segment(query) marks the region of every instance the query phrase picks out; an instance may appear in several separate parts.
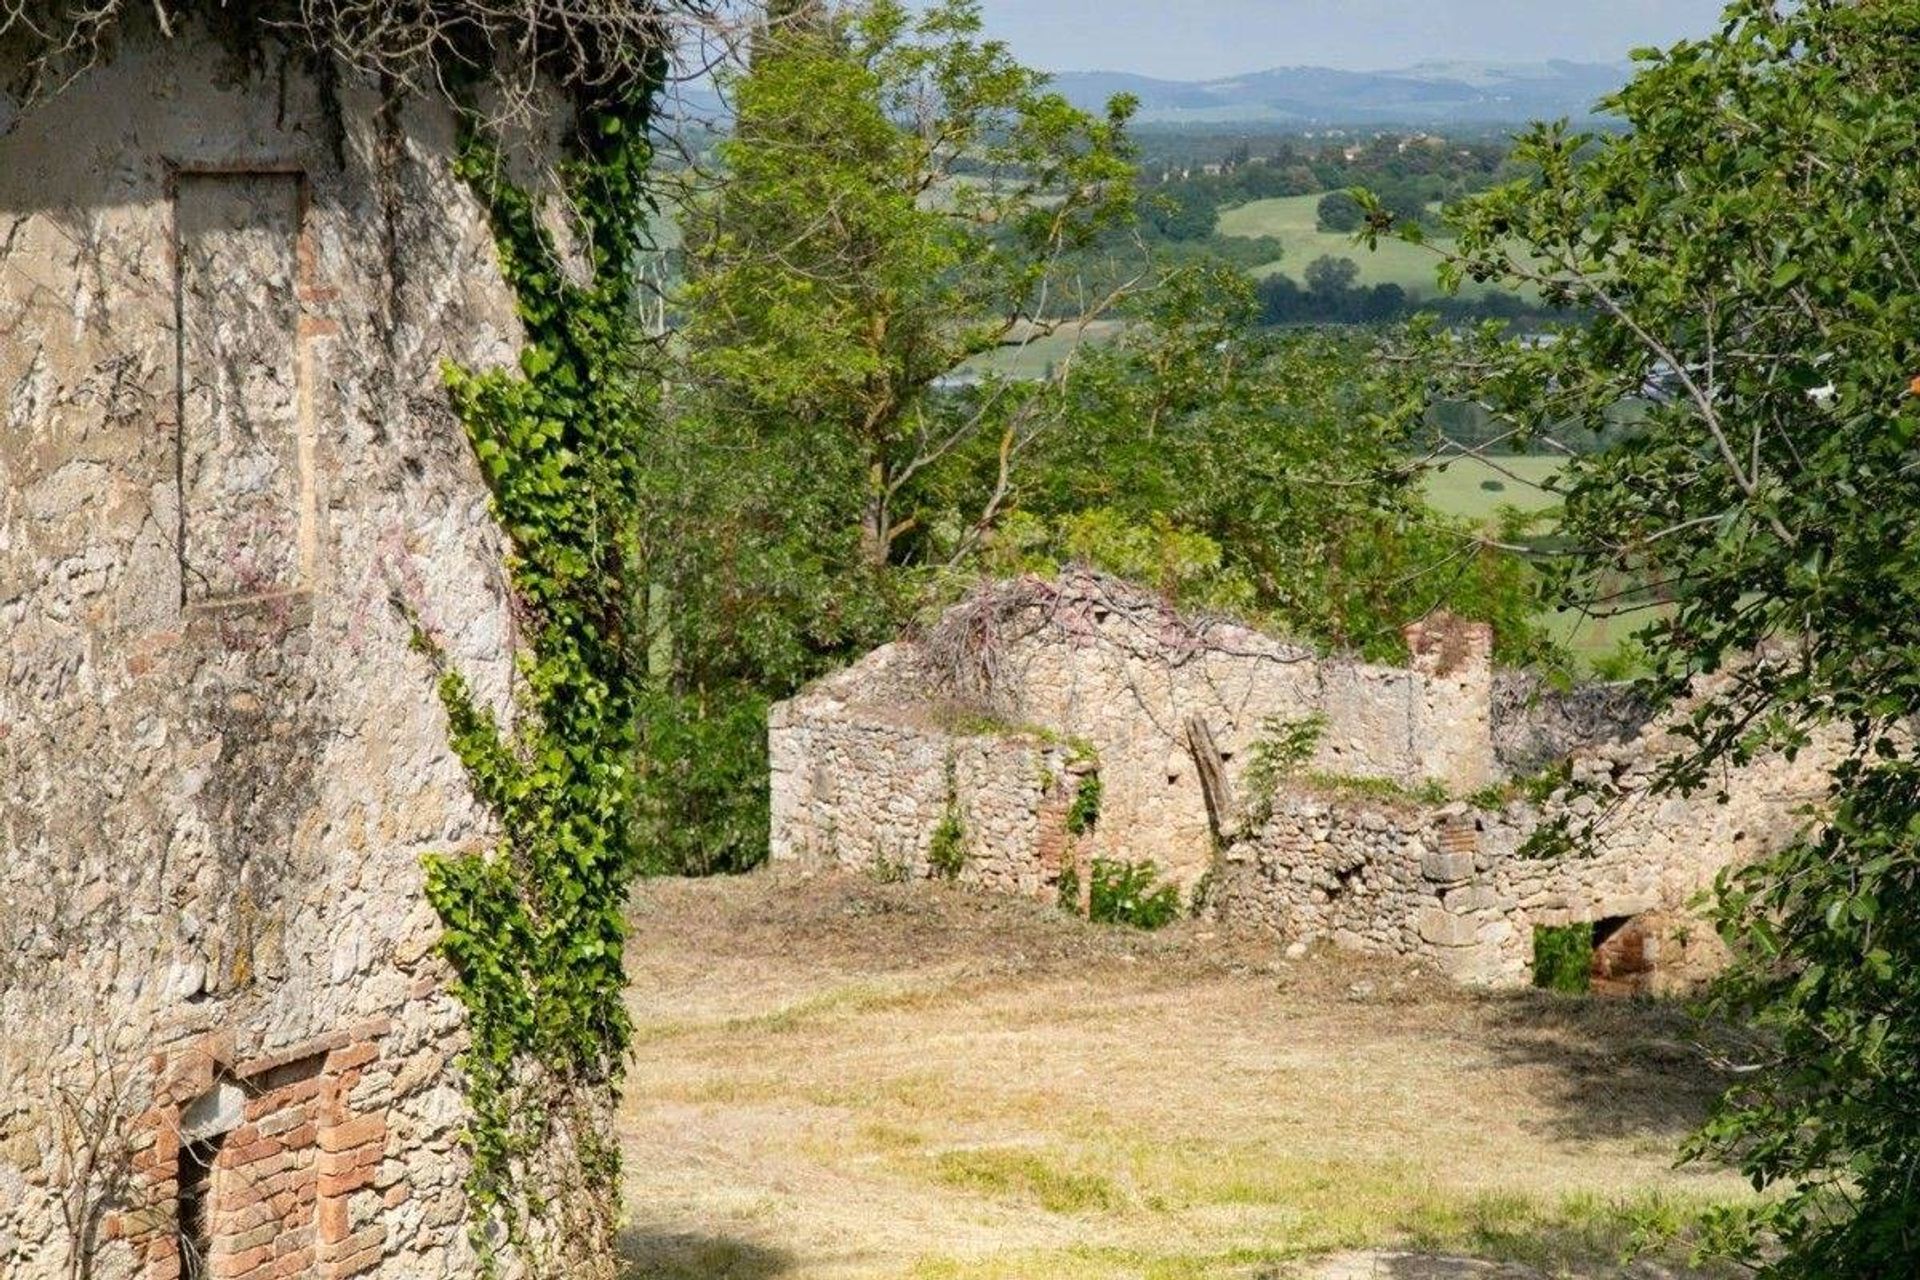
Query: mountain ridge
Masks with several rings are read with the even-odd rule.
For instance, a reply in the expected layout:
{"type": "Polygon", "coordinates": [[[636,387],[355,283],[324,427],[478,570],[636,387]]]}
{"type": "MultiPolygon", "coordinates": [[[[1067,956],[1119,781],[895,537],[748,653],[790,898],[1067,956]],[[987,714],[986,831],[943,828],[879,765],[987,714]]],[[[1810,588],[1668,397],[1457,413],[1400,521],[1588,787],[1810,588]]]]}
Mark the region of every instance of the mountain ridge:
{"type": "Polygon", "coordinates": [[[1630,63],[1587,63],[1559,60],[1525,63],[1450,61],[1425,62],[1399,69],[1354,71],[1312,66],[1283,66],[1248,74],[1193,81],[1173,80],[1115,71],[1066,72],[1053,75],[1053,85],[1079,107],[1098,110],[1116,93],[1130,93],[1139,99],[1141,123],[1261,123],[1303,125],[1379,124],[1438,125],[1515,123],[1564,116],[1585,122],[1604,117],[1596,109],[1599,101],[1625,84],[1631,73],[1630,63]]]}

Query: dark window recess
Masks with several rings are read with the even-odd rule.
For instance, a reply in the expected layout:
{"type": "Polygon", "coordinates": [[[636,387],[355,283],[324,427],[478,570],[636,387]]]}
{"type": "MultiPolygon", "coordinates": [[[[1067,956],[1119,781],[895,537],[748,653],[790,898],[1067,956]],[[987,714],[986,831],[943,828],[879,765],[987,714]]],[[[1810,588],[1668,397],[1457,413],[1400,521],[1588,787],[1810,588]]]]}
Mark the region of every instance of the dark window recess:
{"type": "Polygon", "coordinates": [[[182,1280],[206,1280],[211,1275],[210,1256],[212,1247],[211,1218],[212,1173],[225,1135],[201,1141],[182,1143],[177,1174],[178,1198],[178,1242],[182,1280]]]}
{"type": "Polygon", "coordinates": [[[273,1068],[263,1073],[258,1078],[248,1082],[252,1094],[256,1096],[292,1086],[319,1077],[324,1067],[327,1053],[321,1052],[273,1068]]]}

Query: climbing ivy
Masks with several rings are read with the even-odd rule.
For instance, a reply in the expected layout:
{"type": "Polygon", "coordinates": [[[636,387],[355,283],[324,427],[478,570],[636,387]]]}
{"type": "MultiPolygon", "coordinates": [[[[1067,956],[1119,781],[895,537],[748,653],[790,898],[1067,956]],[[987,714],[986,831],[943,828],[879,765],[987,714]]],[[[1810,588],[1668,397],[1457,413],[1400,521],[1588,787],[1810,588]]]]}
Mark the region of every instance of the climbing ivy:
{"type": "MultiPolygon", "coordinates": [[[[640,449],[656,403],[630,321],[647,216],[648,116],[659,69],[648,84],[580,105],[562,178],[584,244],[585,272],[569,275],[535,194],[509,180],[499,148],[474,112],[463,120],[457,172],[487,208],[501,266],[527,337],[516,369],[445,371],[452,403],[467,431],[511,550],[507,568],[524,635],[513,723],[504,727],[461,674],[441,661],[440,696],[449,717],[452,745],[501,835],[489,851],[429,858],[427,892],[444,925],[442,949],[453,965],[472,1040],[462,1062],[468,1087],[473,1237],[488,1273],[498,1270],[496,1225],[511,1246],[526,1247],[525,1219],[551,1209],[514,1178],[561,1127],[578,1162],[579,1190],[611,1206],[618,1164],[591,1104],[619,1077],[630,1030],[622,999],[623,903],[638,861],[631,829],[643,642],[630,617],[636,600],[640,449]]],[[[603,1235],[562,1222],[558,1250],[591,1252],[605,1245],[603,1235]]]]}
{"type": "Polygon", "coordinates": [[[1103,784],[1098,771],[1084,774],[1078,785],[1066,819],[1067,830],[1075,837],[1085,836],[1098,825],[1103,797],[1103,784]]]}
{"type": "Polygon", "coordinates": [[[967,835],[959,804],[955,762],[950,757],[946,765],[946,798],[942,815],[932,834],[928,854],[928,865],[933,874],[948,881],[958,880],[964,870],[967,858],[967,835]]]}

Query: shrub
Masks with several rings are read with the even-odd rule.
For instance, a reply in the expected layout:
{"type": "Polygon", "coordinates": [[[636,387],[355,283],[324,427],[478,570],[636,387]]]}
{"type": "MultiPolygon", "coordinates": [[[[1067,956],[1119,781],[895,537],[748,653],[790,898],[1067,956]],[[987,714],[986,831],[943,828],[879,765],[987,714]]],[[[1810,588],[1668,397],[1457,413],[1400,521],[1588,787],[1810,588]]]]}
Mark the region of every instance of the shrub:
{"type": "Polygon", "coordinates": [[[1594,943],[1593,927],[1590,922],[1561,927],[1536,926],[1534,933],[1534,985],[1539,988],[1574,994],[1584,994],[1590,990],[1594,943]]]}
{"type": "Polygon", "coordinates": [[[956,802],[950,799],[947,807],[934,831],[928,853],[928,864],[934,875],[947,880],[956,880],[964,869],[966,861],[966,833],[956,802]]]}
{"type": "Polygon", "coordinates": [[[1247,796],[1245,820],[1249,829],[1263,827],[1272,814],[1273,801],[1281,779],[1295,773],[1312,759],[1327,725],[1326,716],[1316,713],[1299,720],[1270,717],[1263,720],[1260,737],[1253,744],[1242,784],[1247,796]]]}
{"type": "Polygon", "coordinates": [[[1179,888],[1170,884],[1159,884],[1158,870],[1149,862],[1134,863],[1096,858],[1092,863],[1089,919],[1096,923],[1125,925],[1146,930],[1160,929],[1177,918],[1180,911],[1179,888]]]}

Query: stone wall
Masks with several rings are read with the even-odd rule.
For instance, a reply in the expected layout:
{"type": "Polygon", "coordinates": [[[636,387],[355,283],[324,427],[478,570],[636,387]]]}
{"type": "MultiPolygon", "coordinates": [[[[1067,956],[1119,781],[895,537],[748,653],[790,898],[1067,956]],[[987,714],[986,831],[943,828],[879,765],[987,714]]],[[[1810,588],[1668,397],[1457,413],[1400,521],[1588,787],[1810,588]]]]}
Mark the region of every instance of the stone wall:
{"type": "Polygon", "coordinates": [[[335,97],[268,43],[252,67],[191,32],[167,42],[128,33],[114,56],[43,107],[0,102],[0,767],[0,1275],[69,1276],[76,1251],[92,1256],[91,1276],[171,1279],[201,1231],[217,1277],[468,1275],[457,1055],[462,1022],[423,896],[422,855],[477,846],[490,837],[448,743],[430,666],[409,644],[409,609],[498,710],[507,710],[512,625],[486,493],[439,380],[443,360],[495,366],[515,358],[520,333],[482,214],[449,167],[455,132],[449,113],[420,103],[385,112],[368,86],[342,82],[335,97]]]}
{"type": "Polygon", "coordinates": [[[1765,758],[1724,777],[1713,794],[1658,796],[1650,791],[1659,765],[1676,747],[1656,726],[1630,740],[1581,749],[1569,762],[1570,782],[1537,804],[1520,799],[1498,808],[1366,798],[1306,785],[1283,788],[1268,821],[1225,850],[1207,905],[1220,918],[1256,924],[1292,939],[1329,942],[1343,949],[1424,958],[1457,979],[1509,986],[1530,980],[1535,927],[1575,924],[1632,925],[1645,953],[1641,991],[1678,991],[1690,988],[1719,968],[1725,955],[1695,906],[1722,869],[1776,849],[1808,821],[1802,812],[1823,799],[1832,749],[1765,758]],[[1522,848],[1543,822],[1563,819],[1592,836],[1570,853],[1529,857],[1522,848]],[[1614,796],[1603,806],[1579,784],[1603,784],[1614,796]]]}
{"type": "MultiPolygon", "coordinates": [[[[901,732],[902,709],[946,709],[954,719],[1030,728],[1090,747],[1105,788],[1103,818],[1083,853],[1116,859],[1154,861],[1185,886],[1195,883],[1211,866],[1214,822],[1189,740],[1192,723],[1203,723],[1216,744],[1230,784],[1238,785],[1256,744],[1276,722],[1324,720],[1312,769],[1417,787],[1429,783],[1469,791],[1495,779],[1491,741],[1491,637],[1486,628],[1437,623],[1409,634],[1416,658],[1399,669],[1320,655],[1239,625],[1180,616],[1155,597],[1100,574],[1068,574],[1056,583],[1029,579],[1002,585],[964,605],[923,641],[887,647],[776,710],[771,735],[774,775],[773,857],[788,858],[829,823],[854,862],[899,838],[884,797],[918,797],[932,785],[870,751],[825,762],[810,745],[829,725],[870,724],[872,740],[901,732]],[[797,778],[816,778],[802,794],[797,778]]],[[[919,760],[903,743],[892,758],[919,760]]]]}
{"type": "Polygon", "coordinates": [[[985,589],[916,640],[886,647],[773,711],[773,859],[921,872],[931,835],[950,803],[980,832],[978,882],[1050,897],[1068,860],[1149,861],[1220,917],[1350,949],[1425,958],[1461,980],[1510,985],[1530,978],[1534,927],[1585,922],[1633,926],[1614,949],[1633,953],[1637,988],[1684,988],[1720,963],[1717,943],[1689,906],[1724,867],[1774,848],[1799,829],[1802,809],[1821,799],[1832,751],[1762,759],[1722,777],[1713,795],[1654,797],[1650,784],[1677,744],[1619,689],[1556,691],[1525,675],[1492,672],[1488,630],[1441,620],[1409,629],[1410,665],[1396,669],[1319,656],[1242,627],[1180,617],[1151,597],[1096,574],[1069,574],[1057,583],[1016,582],[985,589]],[[1257,744],[1275,725],[1318,716],[1325,725],[1309,759],[1297,763],[1267,804],[1248,777],[1257,744]],[[1562,785],[1542,801],[1475,807],[1462,798],[1551,763],[1563,771],[1562,785]],[[1530,834],[1548,820],[1595,828],[1582,852],[1548,860],[1521,855],[1530,834]],[[1103,800],[1094,830],[1069,840],[1064,821],[1077,774],[1098,773],[1103,800]],[[1595,785],[1617,797],[1603,810],[1588,793],[1595,785]]]}
{"type": "MultiPolygon", "coordinates": [[[[861,869],[904,878],[938,875],[929,857],[938,829],[949,814],[960,821],[961,883],[1028,896],[1045,896],[1056,886],[1068,846],[1066,825],[1074,794],[1092,766],[1065,743],[1042,735],[980,731],[945,726],[922,705],[853,713],[842,697],[859,678],[844,672],[774,710],[771,729],[773,859],[805,866],[861,869]]],[[[880,669],[902,657],[901,649],[890,647],[877,653],[865,673],[882,680],[880,669]]]]}

